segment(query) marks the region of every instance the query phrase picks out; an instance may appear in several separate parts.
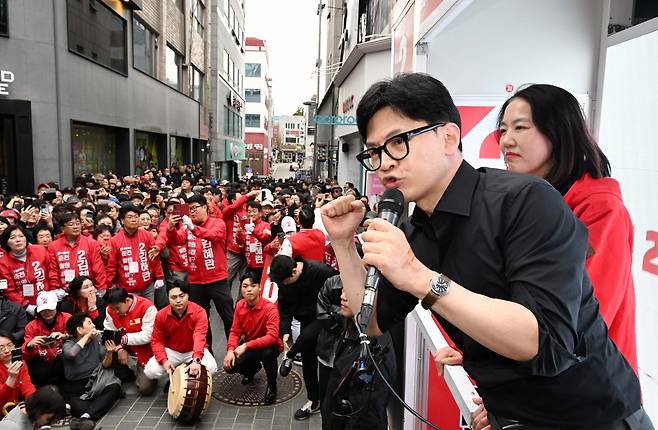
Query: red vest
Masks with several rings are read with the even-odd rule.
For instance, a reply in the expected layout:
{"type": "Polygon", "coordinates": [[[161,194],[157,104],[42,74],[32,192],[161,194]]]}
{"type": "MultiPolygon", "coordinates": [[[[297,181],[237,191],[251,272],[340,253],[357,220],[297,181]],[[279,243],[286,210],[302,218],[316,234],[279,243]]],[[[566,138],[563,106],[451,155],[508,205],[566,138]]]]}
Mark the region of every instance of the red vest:
{"type": "MultiPolygon", "coordinates": [[[[114,325],[117,329],[123,329],[125,334],[134,333],[139,333],[142,329],[142,319],[147,310],[151,307],[155,308],[154,304],[147,299],[137,295],[131,295],[133,302],[126,315],[122,316],[115,312],[111,307],[107,306],[107,313],[111,318],[114,325]]],[[[153,355],[150,342],[142,345],[124,345],[125,348],[136,356],[140,364],[145,365],[153,355]]]]}

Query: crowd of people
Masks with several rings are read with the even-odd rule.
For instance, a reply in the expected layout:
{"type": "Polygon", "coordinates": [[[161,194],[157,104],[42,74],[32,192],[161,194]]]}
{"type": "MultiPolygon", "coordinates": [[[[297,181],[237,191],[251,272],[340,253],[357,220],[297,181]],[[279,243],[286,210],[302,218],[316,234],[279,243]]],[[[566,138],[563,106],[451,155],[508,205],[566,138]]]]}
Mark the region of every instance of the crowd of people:
{"type": "Polygon", "coordinates": [[[267,382],[262,402],[273,405],[277,398],[277,377],[287,377],[299,358],[308,399],[293,415],[299,421],[321,412],[323,429],[360,428],[387,429],[386,408],[390,394],[382,379],[393,381],[397,372],[392,332],[419,302],[436,315],[452,343],[434,357],[440,373],[445,365],[462,364],[479,385],[479,408],[473,416],[473,429],[542,428],[653,429],[642,408],[637,371],[633,282],[631,277],[632,225],[606,158],[590,136],[576,98],[561,88],[535,84],[516,93],[502,108],[499,119],[500,148],[509,172],[473,168],[462,158],[459,115],[445,87],[434,78],[420,74],[405,74],[374,85],[363,97],[356,112],[359,130],[366,147],[356,158],[388,188],[397,188],[417,206],[400,230],[377,216],[377,203],[360,194],[352,183],[260,180],[229,182],[205,178],[199,165],[145,171],[142,176],[84,175],[62,190],[56,183],[40,184],[35,196],[16,196],[0,201],[0,242],[4,250],[0,259],[0,383],[0,406],[26,400],[25,407],[2,421],[42,423],[64,416],[58,394],[70,405],[71,428],[90,430],[122,393],[122,385],[133,380],[141,395],[152,395],[161,379],[184,363],[193,377],[203,369],[241,374],[243,384],[251,384],[262,369],[267,382]],[[363,300],[364,264],[377,267],[383,274],[368,331],[370,355],[363,361],[360,333],[354,321],[363,300]],[[212,303],[222,321],[227,352],[213,351],[213,332],[208,322],[212,303]],[[374,373],[371,360],[381,369],[374,373]]]}

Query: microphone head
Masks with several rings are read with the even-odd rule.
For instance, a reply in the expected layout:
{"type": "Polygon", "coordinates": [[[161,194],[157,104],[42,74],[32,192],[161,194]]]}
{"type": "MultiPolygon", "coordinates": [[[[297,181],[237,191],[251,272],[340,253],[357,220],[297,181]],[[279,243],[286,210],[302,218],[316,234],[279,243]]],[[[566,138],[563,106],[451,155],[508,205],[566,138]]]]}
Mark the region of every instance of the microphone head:
{"type": "Polygon", "coordinates": [[[404,197],[401,191],[395,188],[387,189],[382,195],[382,197],[379,203],[379,215],[385,210],[396,213],[399,215],[403,212],[404,201],[404,197]]]}

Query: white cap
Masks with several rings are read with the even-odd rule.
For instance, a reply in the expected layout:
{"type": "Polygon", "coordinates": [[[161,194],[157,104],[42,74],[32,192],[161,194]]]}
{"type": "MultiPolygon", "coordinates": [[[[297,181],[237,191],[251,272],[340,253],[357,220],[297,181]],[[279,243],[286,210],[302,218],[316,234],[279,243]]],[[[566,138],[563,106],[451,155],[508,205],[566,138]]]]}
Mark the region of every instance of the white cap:
{"type": "Polygon", "coordinates": [[[289,233],[298,231],[297,230],[297,228],[295,220],[292,217],[288,216],[284,216],[281,222],[281,226],[284,233],[289,233]]]}
{"type": "Polygon", "coordinates": [[[57,294],[53,291],[43,291],[37,296],[36,303],[36,312],[38,313],[44,310],[56,310],[58,301],[57,294]]]}
{"type": "Polygon", "coordinates": [[[265,201],[261,202],[261,206],[268,206],[273,207],[273,203],[269,200],[263,200],[265,201]]]}

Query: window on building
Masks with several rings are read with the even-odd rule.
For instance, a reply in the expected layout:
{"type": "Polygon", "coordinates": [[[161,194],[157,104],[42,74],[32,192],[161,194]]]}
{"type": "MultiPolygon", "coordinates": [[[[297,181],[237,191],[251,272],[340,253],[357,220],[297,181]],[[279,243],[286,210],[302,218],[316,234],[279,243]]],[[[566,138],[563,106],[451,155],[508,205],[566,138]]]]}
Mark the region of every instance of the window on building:
{"type": "Polygon", "coordinates": [[[127,26],[124,20],[101,2],[97,0],[80,1],[76,0],[67,0],[68,50],[102,65],[123,74],[127,74],[127,55],[126,40],[127,26]]]}
{"type": "Polygon", "coordinates": [[[229,24],[229,26],[231,21],[231,17],[230,13],[231,11],[230,4],[230,0],[225,0],[224,3],[224,13],[228,19],[229,24]]]}
{"type": "Polygon", "coordinates": [[[285,140],[286,143],[290,143],[297,144],[297,138],[295,137],[286,137],[285,140]]]}
{"type": "Polygon", "coordinates": [[[228,107],[226,106],[224,106],[224,135],[228,136],[229,134],[230,136],[230,128],[228,119],[229,117],[230,111],[228,107]]]}
{"type": "Polygon", "coordinates": [[[246,127],[259,128],[260,126],[260,114],[246,114],[245,117],[245,125],[246,127]]]}
{"type": "Polygon", "coordinates": [[[203,37],[204,31],[205,8],[201,0],[196,0],[196,7],[194,16],[196,24],[196,30],[199,35],[203,37]]]}
{"type": "Polygon", "coordinates": [[[246,102],[251,102],[260,103],[261,99],[261,90],[259,89],[245,89],[245,96],[246,102]]]}
{"type": "Polygon", "coordinates": [[[201,103],[203,102],[203,75],[197,68],[192,66],[190,76],[190,97],[201,103]]]}
{"type": "Polygon", "coordinates": [[[133,66],[139,70],[155,77],[157,74],[157,35],[147,28],[139,21],[133,17],[133,66]]]}
{"type": "Polygon", "coordinates": [[[246,77],[261,77],[261,64],[257,63],[245,63],[245,73],[246,77]]]}
{"type": "Polygon", "coordinates": [[[175,51],[167,44],[166,50],[165,65],[165,82],[169,85],[181,91],[181,86],[182,64],[183,63],[182,56],[175,51]]]}
{"type": "Polygon", "coordinates": [[[229,72],[229,64],[230,58],[228,53],[225,49],[224,51],[223,60],[223,69],[225,76],[229,77],[228,76],[229,72]]]}
{"type": "Polygon", "coordinates": [[[238,66],[235,62],[233,65],[233,85],[238,88],[239,82],[238,66]]]}
{"type": "Polygon", "coordinates": [[[8,25],[8,0],[0,0],[0,36],[9,36],[8,25]]]}
{"type": "Polygon", "coordinates": [[[234,75],[234,70],[235,70],[233,61],[229,58],[229,63],[227,77],[228,81],[232,84],[233,83],[234,75]]]}

